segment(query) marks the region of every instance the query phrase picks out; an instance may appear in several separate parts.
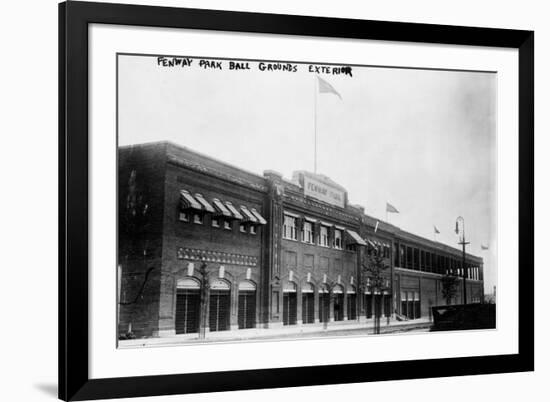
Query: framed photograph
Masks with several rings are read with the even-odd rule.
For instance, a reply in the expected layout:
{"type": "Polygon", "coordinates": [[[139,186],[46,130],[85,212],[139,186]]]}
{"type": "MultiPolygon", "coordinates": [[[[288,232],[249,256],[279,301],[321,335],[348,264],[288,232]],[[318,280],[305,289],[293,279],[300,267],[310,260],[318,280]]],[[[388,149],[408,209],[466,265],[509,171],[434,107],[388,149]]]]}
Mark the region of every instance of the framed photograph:
{"type": "Polygon", "coordinates": [[[82,2],[73,1],[59,4],[59,234],[59,397],[66,401],[527,371],[534,370],[534,172],[534,32],[528,31],[82,2]]]}

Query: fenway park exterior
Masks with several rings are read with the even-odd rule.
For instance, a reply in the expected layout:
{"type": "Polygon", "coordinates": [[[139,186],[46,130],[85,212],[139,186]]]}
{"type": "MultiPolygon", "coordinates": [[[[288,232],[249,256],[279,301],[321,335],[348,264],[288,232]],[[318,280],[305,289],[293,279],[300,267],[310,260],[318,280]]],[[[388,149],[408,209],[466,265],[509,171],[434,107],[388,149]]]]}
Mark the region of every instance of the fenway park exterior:
{"type": "MultiPolygon", "coordinates": [[[[260,176],[168,142],[119,147],[118,214],[119,335],[130,333],[137,337],[170,337],[195,338],[200,334],[225,333],[238,335],[276,328],[294,330],[352,325],[366,325],[374,319],[376,309],[389,320],[431,320],[431,307],[446,304],[442,289],[442,276],[448,272],[462,276],[462,253],[458,249],[414,235],[364,213],[364,208],[349,203],[346,190],[325,176],[302,171],[295,172],[290,180],[273,171],[266,171],[260,176]],[[374,255],[380,256],[386,268],[375,286],[364,269],[364,262],[374,255]]],[[[483,259],[467,254],[467,303],[481,303],[483,296],[483,259]]],[[[462,278],[451,304],[462,304],[462,278]]]]}

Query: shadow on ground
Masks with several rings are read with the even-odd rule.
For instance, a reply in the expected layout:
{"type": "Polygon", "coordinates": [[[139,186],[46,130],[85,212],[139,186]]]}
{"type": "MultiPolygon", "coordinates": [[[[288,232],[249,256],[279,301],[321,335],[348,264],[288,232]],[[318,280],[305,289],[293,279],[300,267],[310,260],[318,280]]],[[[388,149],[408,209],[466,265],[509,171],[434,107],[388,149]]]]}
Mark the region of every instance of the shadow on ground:
{"type": "Polygon", "coordinates": [[[52,397],[57,398],[58,394],[58,388],[57,384],[52,383],[46,384],[42,383],[44,384],[34,384],[35,388],[41,391],[45,394],[52,397]]]}

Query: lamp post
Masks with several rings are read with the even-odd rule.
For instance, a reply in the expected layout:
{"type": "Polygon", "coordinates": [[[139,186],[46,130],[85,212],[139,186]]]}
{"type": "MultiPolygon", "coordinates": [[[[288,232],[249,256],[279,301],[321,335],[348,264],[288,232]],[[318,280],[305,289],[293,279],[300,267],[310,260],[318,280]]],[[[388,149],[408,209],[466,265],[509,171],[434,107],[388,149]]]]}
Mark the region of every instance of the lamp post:
{"type": "Polygon", "coordinates": [[[462,266],[463,270],[462,274],[463,280],[463,304],[465,305],[467,304],[466,293],[466,280],[467,276],[466,259],[466,255],[465,248],[467,244],[471,244],[468,242],[466,242],[465,235],[465,226],[464,219],[461,215],[456,219],[455,226],[455,232],[458,236],[460,232],[459,229],[459,222],[463,223],[462,224],[462,236],[459,240],[458,244],[462,245],[462,266]]]}
{"type": "Polygon", "coordinates": [[[199,339],[205,339],[206,335],[207,304],[209,287],[209,283],[208,279],[209,273],[207,270],[207,265],[203,260],[200,266],[197,271],[201,278],[200,302],[199,335],[199,339]]]}

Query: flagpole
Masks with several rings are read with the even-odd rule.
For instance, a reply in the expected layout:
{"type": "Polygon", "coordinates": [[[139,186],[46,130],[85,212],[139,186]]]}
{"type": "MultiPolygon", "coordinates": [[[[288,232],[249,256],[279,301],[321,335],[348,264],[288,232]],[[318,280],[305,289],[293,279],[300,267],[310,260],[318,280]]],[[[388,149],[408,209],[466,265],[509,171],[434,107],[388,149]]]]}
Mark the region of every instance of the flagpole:
{"type": "Polygon", "coordinates": [[[314,173],[317,173],[317,87],[315,77],[314,75],[314,173]]]}

